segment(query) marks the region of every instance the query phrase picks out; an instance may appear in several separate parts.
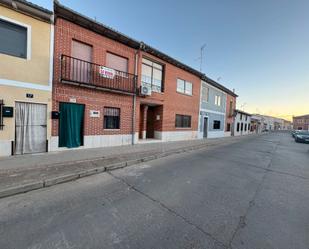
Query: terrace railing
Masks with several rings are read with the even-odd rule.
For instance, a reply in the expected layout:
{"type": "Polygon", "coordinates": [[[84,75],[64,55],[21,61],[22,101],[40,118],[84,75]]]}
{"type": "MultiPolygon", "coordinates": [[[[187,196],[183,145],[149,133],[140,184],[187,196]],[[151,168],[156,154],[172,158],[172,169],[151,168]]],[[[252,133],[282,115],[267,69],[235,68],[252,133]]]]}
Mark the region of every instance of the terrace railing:
{"type": "Polygon", "coordinates": [[[126,72],[120,71],[97,64],[69,56],[65,55],[61,55],[61,82],[65,83],[69,83],[86,87],[94,88],[98,89],[103,90],[128,94],[136,94],[136,88],[137,76],[126,72]]]}

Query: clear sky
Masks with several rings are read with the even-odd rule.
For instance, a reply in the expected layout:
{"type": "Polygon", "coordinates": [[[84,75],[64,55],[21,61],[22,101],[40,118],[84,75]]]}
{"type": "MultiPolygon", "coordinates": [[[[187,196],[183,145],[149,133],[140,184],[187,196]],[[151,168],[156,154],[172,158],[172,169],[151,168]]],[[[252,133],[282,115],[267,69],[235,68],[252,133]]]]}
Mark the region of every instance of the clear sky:
{"type": "MultiPolygon", "coordinates": [[[[309,0],[185,0],[162,0],[150,1],[132,0],[128,1],[112,0],[62,0],[61,3],[77,11],[112,27],[121,32],[146,43],[199,70],[199,63],[198,59],[201,45],[206,44],[204,55],[203,72],[210,77],[231,89],[235,89],[239,97],[237,101],[238,107],[250,112],[255,112],[288,118],[292,116],[309,113],[309,0]]],[[[51,0],[29,0],[49,9],[53,8],[51,0]]]]}

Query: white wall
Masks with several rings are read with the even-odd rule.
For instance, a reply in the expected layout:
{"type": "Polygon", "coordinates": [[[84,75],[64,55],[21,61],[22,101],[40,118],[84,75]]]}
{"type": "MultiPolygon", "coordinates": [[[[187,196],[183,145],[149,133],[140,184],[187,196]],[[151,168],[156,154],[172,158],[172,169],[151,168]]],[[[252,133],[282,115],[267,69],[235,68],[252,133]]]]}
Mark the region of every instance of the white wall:
{"type": "Polygon", "coordinates": [[[158,139],[159,139],[165,142],[168,141],[173,141],[188,140],[197,139],[198,135],[198,131],[193,131],[189,130],[191,131],[171,131],[165,132],[155,131],[155,138],[158,139]]]}
{"type": "Polygon", "coordinates": [[[11,141],[9,140],[0,140],[0,157],[6,156],[10,156],[11,154],[11,141]]]}
{"type": "MultiPolygon", "coordinates": [[[[84,146],[82,146],[75,148],[58,147],[59,140],[59,136],[53,136],[49,144],[49,150],[52,151],[59,151],[75,149],[97,148],[102,147],[108,147],[126,145],[131,145],[132,143],[132,135],[130,134],[122,134],[120,135],[102,135],[84,136],[84,146]]],[[[138,133],[136,133],[135,136],[135,143],[137,143],[138,139],[138,133]]]]}
{"type": "Polygon", "coordinates": [[[247,116],[247,121],[244,113],[242,116],[242,119],[239,118],[241,117],[240,113],[236,113],[238,114],[236,115],[233,130],[233,135],[235,136],[246,135],[251,134],[250,130],[248,128],[249,123],[250,125],[251,127],[251,117],[249,116],[247,116]],[[237,131],[237,126],[238,122],[240,124],[239,127],[239,131],[237,131]],[[241,131],[241,123],[243,123],[243,131],[241,131]],[[247,123],[247,128],[245,132],[245,126],[247,123]]]}

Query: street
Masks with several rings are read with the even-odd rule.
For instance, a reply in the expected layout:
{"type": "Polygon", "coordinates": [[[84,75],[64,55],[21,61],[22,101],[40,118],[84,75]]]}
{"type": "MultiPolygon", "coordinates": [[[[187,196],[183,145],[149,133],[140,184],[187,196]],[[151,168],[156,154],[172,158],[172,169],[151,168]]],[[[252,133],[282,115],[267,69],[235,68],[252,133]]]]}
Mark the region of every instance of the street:
{"type": "Polygon", "coordinates": [[[309,145],[295,143],[290,134],[281,131],[259,136],[248,136],[233,144],[216,146],[212,149],[183,153],[117,170],[88,177],[71,182],[6,198],[0,200],[0,249],[44,249],[59,248],[63,249],[122,248],[160,248],[164,249],[197,248],[274,249],[309,249],[309,145]]]}

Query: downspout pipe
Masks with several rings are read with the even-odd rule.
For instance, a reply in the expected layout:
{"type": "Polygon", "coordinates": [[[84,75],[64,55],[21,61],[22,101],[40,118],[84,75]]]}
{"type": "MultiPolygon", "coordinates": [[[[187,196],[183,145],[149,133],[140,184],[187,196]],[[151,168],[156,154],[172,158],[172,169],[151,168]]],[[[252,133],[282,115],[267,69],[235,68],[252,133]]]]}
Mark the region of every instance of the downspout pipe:
{"type": "Polygon", "coordinates": [[[134,72],[135,77],[134,82],[134,92],[135,94],[133,96],[133,103],[132,120],[132,145],[136,144],[135,137],[135,133],[136,115],[136,96],[138,92],[137,93],[137,88],[138,70],[138,56],[139,50],[135,50],[135,55],[134,72]]]}

